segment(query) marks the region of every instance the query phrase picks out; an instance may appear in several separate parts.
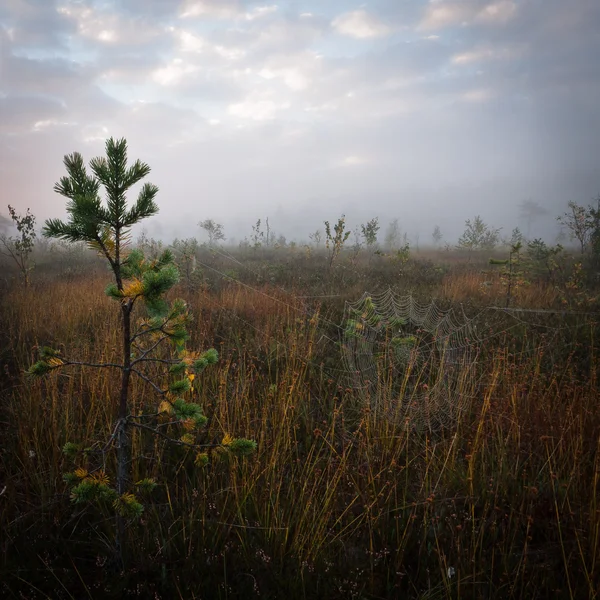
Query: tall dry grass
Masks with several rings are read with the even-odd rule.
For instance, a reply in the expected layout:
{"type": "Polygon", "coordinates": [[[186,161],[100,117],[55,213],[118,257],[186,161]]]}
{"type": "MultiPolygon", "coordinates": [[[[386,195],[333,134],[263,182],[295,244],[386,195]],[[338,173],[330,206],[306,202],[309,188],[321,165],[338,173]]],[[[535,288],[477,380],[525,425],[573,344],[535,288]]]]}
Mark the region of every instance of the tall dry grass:
{"type": "MultiPolygon", "coordinates": [[[[106,439],[114,423],[118,383],[113,372],[101,369],[75,369],[35,382],[26,381],[21,373],[33,361],[35,345],[60,345],[65,355],[91,361],[118,360],[118,309],[103,293],[104,277],[92,276],[67,283],[56,282],[37,289],[12,288],[2,301],[2,359],[7,381],[2,393],[1,513],[2,596],[30,598],[131,597],[166,598],[550,598],[597,598],[600,579],[600,415],[598,408],[597,364],[593,356],[583,374],[570,356],[547,369],[542,345],[521,356],[502,346],[489,351],[479,392],[450,429],[427,433],[387,418],[360,403],[332,346],[321,333],[330,325],[300,301],[268,286],[255,291],[231,283],[215,291],[183,291],[196,317],[190,347],[218,347],[222,360],[197,381],[199,399],[210,418],[207,439],[220,439],[224,433],[256,439],[259,452],[250,459],[213,460],[206,469],[195,468],[188,452],[136,431],[133,440],[134,477],[155,477],[160,484],[140,522],[129,525],[126,572],[114,573],[110,568],[113,520],[110,513],[71,505],[62,475],[72,468],[60,450],[67,441],[106,439]]],[[[450,299],[478,289],[475,277],[446,278],[443,291],[450,299]]],[[[140,380],[133,383],[131,401],[136,408],[153,407],[156,401],[151,389],[140,380]]],[[[591,329],[582,338],[590,343],[582,352],[592,353],[591,329]]],[[[538,289],[536,300],[548,292],[538,289]]]]}

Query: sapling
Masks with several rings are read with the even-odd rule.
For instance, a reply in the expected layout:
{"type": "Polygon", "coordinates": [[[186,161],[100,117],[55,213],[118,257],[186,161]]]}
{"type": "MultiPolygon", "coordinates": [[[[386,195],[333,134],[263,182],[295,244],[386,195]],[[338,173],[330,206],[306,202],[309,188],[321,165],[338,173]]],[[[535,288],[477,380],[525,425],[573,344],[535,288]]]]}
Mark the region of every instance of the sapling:
{"type": "Polygon", "coordinates": [[[9,214],[18,231],[18,235],[13,237],[4,234],[0,235],[0,242],[3,248],[0,253],[11,258],[18,268],[25,285],[29,286],[30,281],[29,274],[34,266],[31,260],[31,255],[33,251],[36,237],[35,226],[35,217],[28,208],[25,215],[17,214],[15,208],[8,204],[9,214]]]}
{"type": "Polygon", "coordinates": [[[172,252],[166,249],[155,259],[146,258],[142,250],[128,248],[130,227],[159,212],[155,200],[159,188],[149,183],[143,184],[133,205],[128,207],[125,193],[150,173],[150,166],[138,160],[128,167],[126,139],[106,141],[106,157],[93,158],[90,164],[92,175],[87,172],[82,156],[78,152],[64,157],[67,172],[54,187],[55,191],[68,198],[67,211],[70,217],[66,222],[56,219],[47,220],[42,231],[45,236],[73,242],[85,242],[105,257],[115,278],[106,290],[106,294],[118,302],[121,315],[121,355],[118,362],[89,363],[63,358],[58,351],[47,347],[41,349],[39,360],[27,372],[33,376],[42,376],[71,365],[114,370],[120,373],[120,388],[117,403],[117,418],[111,435],[104,444],[67,442],[62,450],[71,457],[81,456],[88,462],[93,455],[99,457],[99,467],[91,469],[81,466],[64,478],[71,484],[71,498],[74,503],[90,502],[111,503],[117,514],[116,547],[118,560],[122,563],[125,519],[139,517],[144,509],[134,492],[153,489],[155,482],[151,479],[143,479],[132,486],[131,429],[137,428],[165,439],[174,445],[186,447],[196,452],[195,465],[205,465],[213,448],[241,455],[251,454],[256,446],[254,441],[226,435],[220,444],[200,444],[201,431],[207,421],[201,406],[193,401],[193,381],[205,368],[218,362],[218,353],[213,349],[198,353],[187,349],[188,329],[192,317],[184,301],[178,298],[168,303],[166,296],[180,278],[172,252]],[[139,377],[157,395],[157,401],[150,412],[133,412],[129,397],[132,377],[139,377]],[[106,454],[116,448],[116,471],[114,487],[105,469],[106,454]],[[163,380],[171,382],[165,387],[148,373],[149,367],[155,371],[164,366],[163,380]],[[106,190],[106,203],[102,202],[99,195],[101,186],[106,190]],[[145,310],[134,319],[134,311],[139,305],[145,310]]]}
{"type": "Polygon", "coordinates": [[[369,261],[370,261],[375,252],[376,249],[378,233],[380,229],[379,220],[377,216],[366,223],[360,225],[363,239],[370,253],[369,256],[369,261]]]}
{"type": "MultiPolygon", "coordinates": [[[[495,259],[491,258],[489,261],[490,265],[502,265],[501,276],[501,280],[506,289],[506,307],[509,308],[513,294],[522,281],[523,272],[519,270],[522,246],[521,241],[517,241],[510,246],[509,255],[508,259],[495,259]]],[[[515,237],[513,231],[513,238],[515,237]]]]}
{"type": "Polygon", "coordinates": [[[331,268],[334,262],[342,250],[352,231],[345,229],[345,215],[342,215],[334,226],[332,231],[329,221],[324,221],[325,231],[325,243],[326,247],[329,252],[329,268],[331,268]]]}
{"type": "Polygon", "coordinates": [[[314,244],[318,250],[322,241],[322,233],[320,229],[317,229],[317,230],[310,234],[309,233],[309,238],[314,244]]]}
{"type": "Polygon", "coordinates": [[[219,241],[225,241],[225,237],[223,229],[223,225],[216,222],[212,219],[207,219],[198,223],[200,228],[204,229],[208,236],[209,240],[209,246],[212,247],[219,241]]]}

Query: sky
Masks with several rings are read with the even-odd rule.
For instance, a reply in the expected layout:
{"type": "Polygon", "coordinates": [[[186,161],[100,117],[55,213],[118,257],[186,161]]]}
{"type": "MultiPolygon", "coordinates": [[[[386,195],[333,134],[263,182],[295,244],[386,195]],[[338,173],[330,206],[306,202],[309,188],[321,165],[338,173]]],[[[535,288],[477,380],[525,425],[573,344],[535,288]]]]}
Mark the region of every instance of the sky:
{"type": "Polygon", "coordinates": [[[345,213],[351,226],[377,216],[383,224],[396,217],[402,229],[426,241],[437,224],[447,241],[458,237],[466,219],[478,215],[506,232],[519,223],[519,203],[531,199],[550,211],[534,223],[532,234],[553,237],[556,219],[570,200],[589,205],[600,192],[600,0],[374,0],[362,3],[349,0],[264,0],[3,0],[0,4],[0,214],[9,203],[22,212],[29,206],[40,222],[49,217],[65,217],[65,199],[53,192],[54,183],[64,174],[63,156],[77,150],[87,160],[103,153],[106,138],[127,138],[130,158],[146,161],[153,169],[147,180],[159,186],[160,214],[148,222],[149,233],[163,237],[201,235],[196,223],[209,217],[223,223],[230,238],[250,235],[252,222],[268,217],[274,230],[297,240],[345,213]]]}

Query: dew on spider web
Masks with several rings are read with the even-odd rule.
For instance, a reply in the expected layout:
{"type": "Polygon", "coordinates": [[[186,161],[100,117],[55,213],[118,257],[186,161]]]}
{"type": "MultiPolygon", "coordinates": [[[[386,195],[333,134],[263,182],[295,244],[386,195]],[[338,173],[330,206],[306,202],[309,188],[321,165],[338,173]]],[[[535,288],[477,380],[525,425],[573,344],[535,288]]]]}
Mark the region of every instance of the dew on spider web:
{"type": "Polygon", "coordinates": [[[360,400],[381,416],[417,428],[437,429],[452,426],[475,398],[481,397],[482,383],[495,346],[501,346],[502,335],[513,332],[524,324],[523,320],[501,309],[490,307],[480,311],[474,316],[468,318],[461,307],[443,309],[433,300],[422,304],[411,296],[397,296],[391,289],[379,295],[364,294],[358,301],[346,303],[341,344],[343,357],[350,384],[357,392],[360,400]]]}

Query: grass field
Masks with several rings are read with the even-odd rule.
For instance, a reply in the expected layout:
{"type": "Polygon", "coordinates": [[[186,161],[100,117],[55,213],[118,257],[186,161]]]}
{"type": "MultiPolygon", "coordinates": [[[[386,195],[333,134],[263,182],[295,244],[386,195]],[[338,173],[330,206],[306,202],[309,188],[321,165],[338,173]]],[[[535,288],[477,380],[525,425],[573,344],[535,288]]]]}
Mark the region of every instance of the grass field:
{"type": "MultiPolygon", "coordinates": [[[[39,380],[28,380],[23,373],[36,359],[35,347],[49,344],[84,362],[119,361],[119,309],[103,293],[110,276],[97,260],[39,265],[28,289],[11,280],[4,287],[0,306],[2,389],[0,477],[0,595],[5,598],[481,598],[598,598],[600,577],[600,423],[596,315],[548,313],[529,330],[525,313],[523,326],[488,343],[475,383],[465,378],[466,407],[444,428],[417,427],[373,408],[352,386],[339,345],[345,302],[392,288],[399,294],[456,307],[473,316],[486,306],[506,306],[506,286],[499,272],[479,262],[436,251],[400,263],[378,255],[351,263],[344,255],[331,270],[319,254],[283,252],[217,254],[203,251],[199,258],[202,275],[180,283],[176,292],[188,302],[194,315],[190,347],[218,349],[221,360],[200,377],[195,389],[209,419],[206,439],[219,440],[227,433],[257,440],[258,451],[249,458],[214,459],[203,469],[194,465],[193,454],[135,429],[132,460],[134,478],[154,477],[158,483],[139,520],[128,523],[124,570],[113,566],[114,514],[91,506],[73,505],[63,475],[73,468],[61,451],[67,441],[106,440],[114,427],[119,383],[111,370],[71,368],[39,380]],[[562,332],[549,344],[542,330],[562,332]]],[[[537,274],[513,289],[509,306],[595,313],[596,303],[570,270],[560,281],[537,274]]],[[[134,381],[131,402],[137,408],[154,407],[158,399],[142,380],[134,381]]]]}

